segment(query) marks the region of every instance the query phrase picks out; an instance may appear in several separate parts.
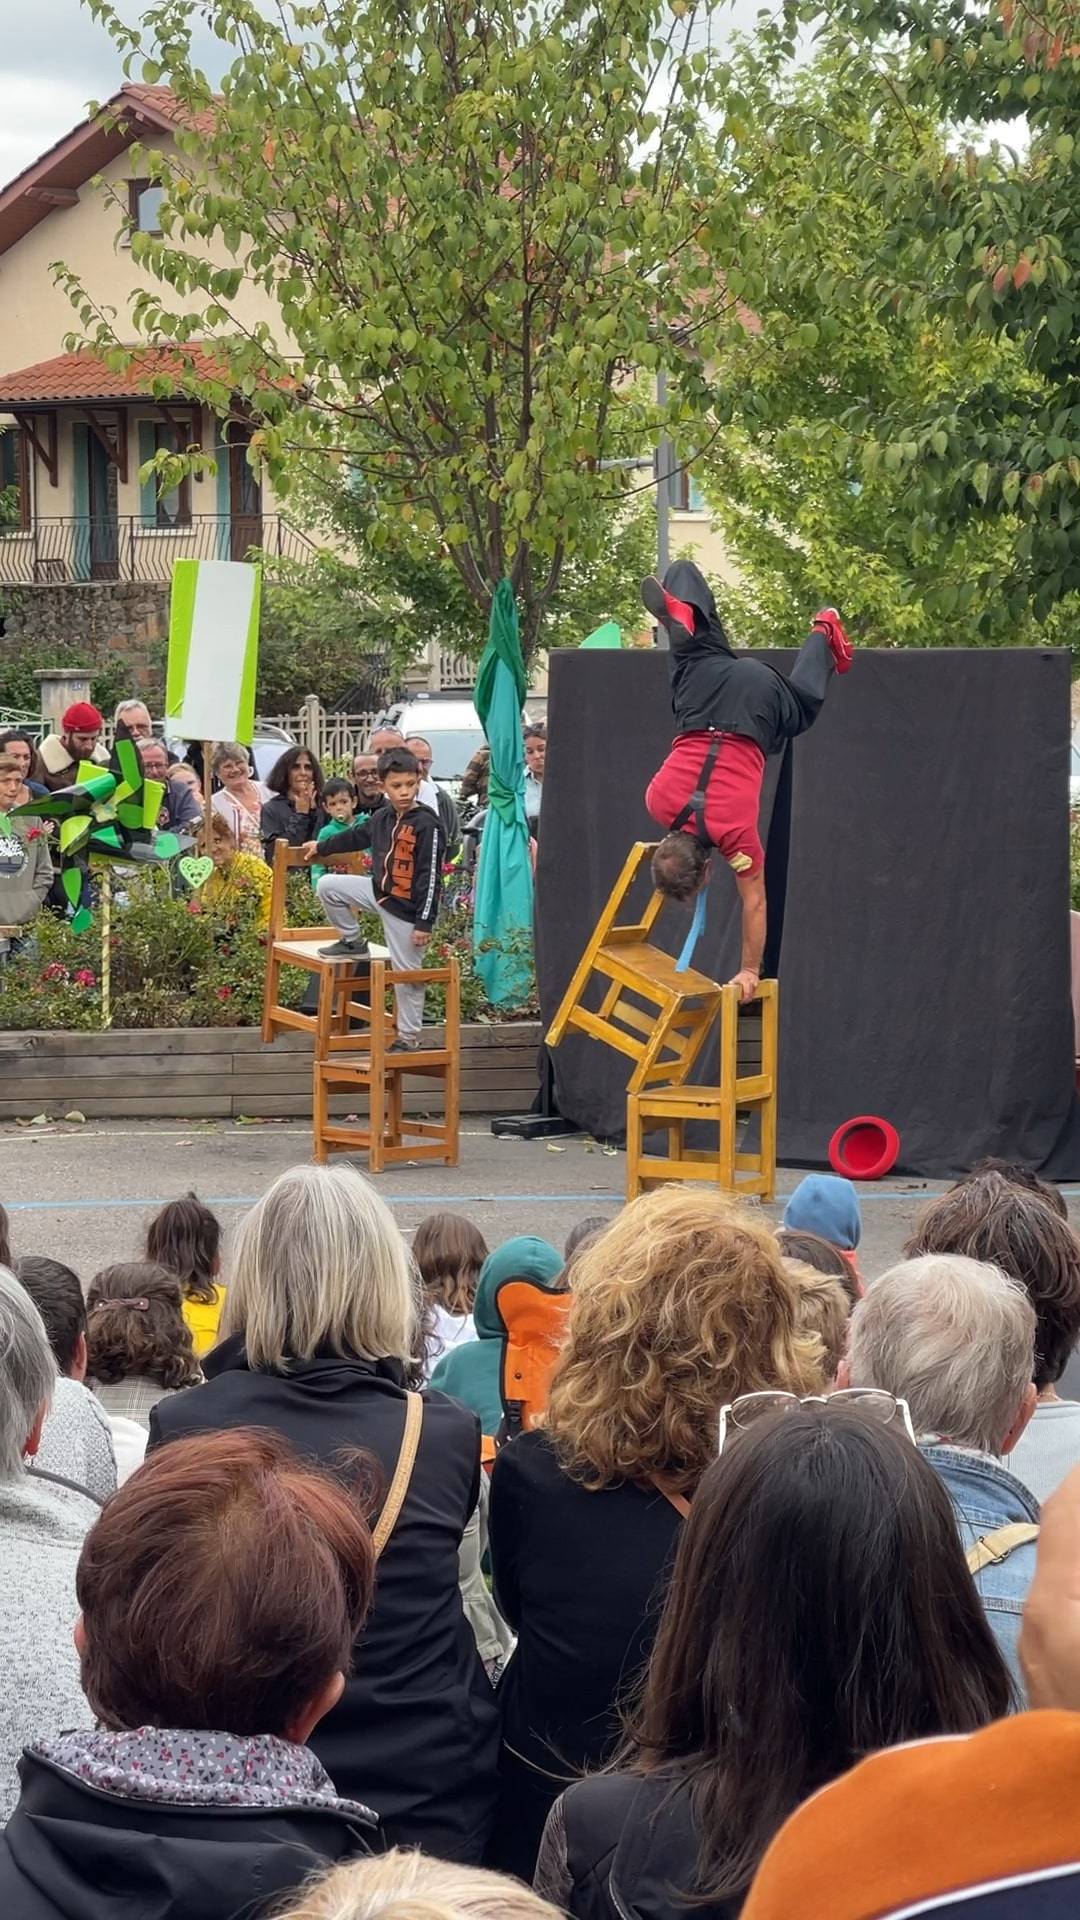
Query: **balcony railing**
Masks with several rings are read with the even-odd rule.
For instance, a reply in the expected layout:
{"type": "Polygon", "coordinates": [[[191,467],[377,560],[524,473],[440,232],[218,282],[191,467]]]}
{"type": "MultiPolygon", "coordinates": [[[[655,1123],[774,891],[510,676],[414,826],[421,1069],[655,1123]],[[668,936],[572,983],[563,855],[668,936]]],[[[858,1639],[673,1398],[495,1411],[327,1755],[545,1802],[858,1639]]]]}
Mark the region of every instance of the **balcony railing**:
{"type": "Polygon", "coordinates": [[[184,558],[244,560],[256,549],[271,563],[278,558],[303,562],[316,552],[312,543],[277,514],[242,516],[194,515],[185,525],[152,526],[136,515],[102,519],[85,516],[38,517],[28,529],[8,528],[0,532],[0,583],[18,585],[113,581],[169,584],[173,560],[184,558]]]}

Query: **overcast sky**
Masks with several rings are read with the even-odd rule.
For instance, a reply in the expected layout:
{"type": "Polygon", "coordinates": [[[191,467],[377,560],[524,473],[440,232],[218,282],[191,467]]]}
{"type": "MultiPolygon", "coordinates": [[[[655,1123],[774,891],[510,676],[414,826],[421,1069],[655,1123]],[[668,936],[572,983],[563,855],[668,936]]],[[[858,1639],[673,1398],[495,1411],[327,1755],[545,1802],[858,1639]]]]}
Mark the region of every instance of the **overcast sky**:
{"type": "MultiPolygon", "coordinates": [[[[79,123],[89,100],[106,98],[122,84],[121,63],[109,35],[97,25],[78,0],[30,0],[18,8],[18,31],[0,36],[0,97],[5,102],[0,117],[0,185],[5,184],[79,123]]],[[[733,26],[751,29],[763,0],[730,0],[728,15],[733,26]]],[[[221,59],[222,47],[206,32],[200,54],[206,69],[213,74],[229,61],[221,59]]],[[[139,0],[120,0],[119,11],[124,18],[134,18],[139,0]]],[[[0,0],[0,12],[15,11],[15,0],[0,0]]]]}

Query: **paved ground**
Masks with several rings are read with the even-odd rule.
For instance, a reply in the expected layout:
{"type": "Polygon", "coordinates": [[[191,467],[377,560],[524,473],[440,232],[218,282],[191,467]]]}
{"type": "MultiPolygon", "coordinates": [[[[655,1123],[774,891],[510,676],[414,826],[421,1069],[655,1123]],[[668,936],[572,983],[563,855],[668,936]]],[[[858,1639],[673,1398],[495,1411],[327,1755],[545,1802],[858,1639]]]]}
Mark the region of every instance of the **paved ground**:
{"type": "MultiPolygon", "coordinates": [[[[10,1211],[15,1249],[54,1254],[71,1262],[85,1280],[106,1263],[138,1254],[144,1222],[161,1202],[192,1188],[217,1209],[228,1228],[279,1172],[311,1155],[310,1129],[298,1124],[166,1123],[116,1121],[35,1129],[0,1125],[0,1198],[10,1211]]],[[[485,1121],[471,1115],[463,1133],[460,1167],[404,1166],[381,1175],[379,1189],[408,1233],[433,1207],[467,1211],[492,1245],[513,1233],[536,1232],[561,1245],[572,1225],[589,1214],[613,1215],[623,1199],[626,1157],[576,1136],[554,1144],[494,1139],[485,1121]]],[[[871,1279],[897,1257],[916,1212],[941,1183],[902,1179],[863,1188],[863,1269],[871,1279]]],[[[784,1197],[801,1177],[796,1169],[781,1170],[779,1205],[768,1212],[778,1218],[784,1197]]],[[[1080,1398],[1080,1359],[1066,1377],[1067,1389],[1080,1398]]],[[[1075,1223],[1080,1226],[1079,1189],[1066,1189],[1075,1223]]]]}
{"type": "MultiPolygon", "coordinates": [[[[83,1274],[136,1251],[144,1219],[159,1203],[192,1187],[219,1209],[226,1224],[235,1221],[280,1170],[311,1156],[310,1130],[299,1124],[90,1122],[84,1126],[31,1128],[0,1125],[0,1198],[11,1212],[18,1248],[43,1252],[66,1247],[83,1274]]],[[[377,1185],[407,1231],[435,1206],[467,1211],[491,1243],[516,1232],[538,1232],[560,1244],[574,1222],[590,1213],[613,1213],[622,1202],[626,1158],[577,1136],[551,1144],[494,1139],[485,1121],[471,1115],[463,1131],[460,1167],[404,1166],[384,1173],[377,1185]]],[[[941,1184],[905,1179],[864,1187],[864,1265],[871,1276],[896,1257],[915,1211],[941,1184]]],[[[781,1170],[780,1196],[788,1194],[800,1176],[796,1169],[781,1170]]],[[[1080,1224],[1080,1188],[1069,1201],[1080,1224]]]]}

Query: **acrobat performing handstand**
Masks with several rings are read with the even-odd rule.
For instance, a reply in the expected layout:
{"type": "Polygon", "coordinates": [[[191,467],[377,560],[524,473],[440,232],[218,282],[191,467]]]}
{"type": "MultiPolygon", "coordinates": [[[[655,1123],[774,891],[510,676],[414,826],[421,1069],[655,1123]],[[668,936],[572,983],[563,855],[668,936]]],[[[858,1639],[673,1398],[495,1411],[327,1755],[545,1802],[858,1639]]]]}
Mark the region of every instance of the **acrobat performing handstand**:
{"type": "Polygon", "coordinates": [[[734,978],[745,1001],[754,997],[760,979],[767,925],[764,855],[758,823],[766,759],[811,726],[820,712],[833,674],[848,672],[854,653],[835,608],[820,611],[787,679],[754,653],[736,654],[729,643],[708,583],[693,562],[676,561],[661,582],[653,576],[642,583],[642,602],[669,637],[673,709],[679,733],[645,795],[648,812],[667,832],[653,856],[652,871],[655,887],[676,901],[691,902],[707,883],[714,850],[731,865],[741,899],[743,916],[740,972],[734,978]]]}

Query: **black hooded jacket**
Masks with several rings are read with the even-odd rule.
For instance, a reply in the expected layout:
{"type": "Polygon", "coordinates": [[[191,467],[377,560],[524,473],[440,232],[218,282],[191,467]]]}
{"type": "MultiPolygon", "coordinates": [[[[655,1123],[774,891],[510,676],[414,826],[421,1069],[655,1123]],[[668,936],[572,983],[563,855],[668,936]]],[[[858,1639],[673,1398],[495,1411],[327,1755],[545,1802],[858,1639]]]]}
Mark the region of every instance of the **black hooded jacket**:
{"type": "Polygon", "coordinates": [[[358,1808],[348,1813],[333,1806],[257,1807],[166,1804],[107,1792],[37,1754],[28,1752],[20,1763],[22,1791],[18,1806],[0,1839],[0,1909],[13,1920],[174,1920],[197,1915],[199,1920],[260,1920],[310,1876],[339,1862],[380,1850],[377,1822],[365,1823],[358,1808]]]}
{"type": "Polygon", "coordinates": [[[664,576],[664,587],[672,596],[693,606],[699,615],[692,643],[670,652],[673,709],[679,734],[716,730],[752,739],[767,757],[780,751],[785,741],[804,731],[818,715],[825,687],[811,699],[753,652],[737,654],[731,649],[709,585],[696,565],[682,559],[673,563],[664,576]]]}
{"type": "Polygon", "coordinates": [[[569,1788],[551,1814],[534,1881],[539,1892],[576,1920],[734,1920],[743,1902],[691,1903],[685,1896],[694,1886],[699,1850],[688,1785],[664,1771],[645,1776],[627,1773],[598,1774],[569,1788]]]}

